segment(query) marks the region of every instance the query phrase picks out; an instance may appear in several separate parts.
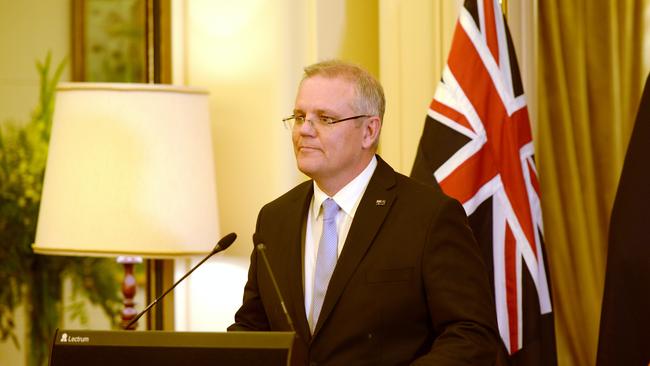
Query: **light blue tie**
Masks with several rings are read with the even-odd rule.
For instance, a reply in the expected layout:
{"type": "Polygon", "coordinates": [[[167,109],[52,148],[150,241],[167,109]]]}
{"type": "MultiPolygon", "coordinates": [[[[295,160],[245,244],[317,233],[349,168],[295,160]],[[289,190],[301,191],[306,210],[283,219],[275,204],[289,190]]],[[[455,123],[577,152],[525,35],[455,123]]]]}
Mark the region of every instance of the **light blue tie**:
{"type": "Polygon", "coordinates": [[[321,310],[328,285],[336,264],[338,252],[337,244],[338,238],[336,223],[336,218],[339,208],[335,201],[329,198],[322,203],[323,211],[323,227],[318,249],[315,272],[315,276],[313,296],[313,309],[310,324],[312,332],[315,328],[321,310]]]}

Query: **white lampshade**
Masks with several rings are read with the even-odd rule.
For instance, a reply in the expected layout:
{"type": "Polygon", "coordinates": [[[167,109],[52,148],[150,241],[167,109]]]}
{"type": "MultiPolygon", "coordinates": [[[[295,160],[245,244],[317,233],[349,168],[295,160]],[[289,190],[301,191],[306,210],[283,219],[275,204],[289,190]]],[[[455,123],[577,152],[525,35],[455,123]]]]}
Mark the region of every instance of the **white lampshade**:
{"type": "Polygon", "coordinates": [[[58,87],[46,170],[34,249],[36,253],[68,255],[122,255],[160,258],[208,253],[218,240],[216,187],[207,92],[194,88],[148,84],[80,83],[61,83],[58,87]]]}

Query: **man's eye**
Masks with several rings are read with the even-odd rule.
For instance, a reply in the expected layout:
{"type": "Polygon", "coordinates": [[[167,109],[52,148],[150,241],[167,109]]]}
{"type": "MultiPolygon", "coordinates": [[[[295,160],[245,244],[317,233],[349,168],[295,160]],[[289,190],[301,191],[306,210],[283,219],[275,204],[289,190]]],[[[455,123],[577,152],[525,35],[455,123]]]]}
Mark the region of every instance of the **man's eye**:
{"type": "Polygon", "coordinates": [[[319,118],[321,123],[325,124],[329,124],[335,120],[334,118],[327,116],[320,116],[319,118]]]}
{"type": "Polygon", "coordinates": [[[294,118],[296,122],[302,124],[300,123],[304,123],[305,119],[305,117],[303,116],[294,116],[294,118]]]}

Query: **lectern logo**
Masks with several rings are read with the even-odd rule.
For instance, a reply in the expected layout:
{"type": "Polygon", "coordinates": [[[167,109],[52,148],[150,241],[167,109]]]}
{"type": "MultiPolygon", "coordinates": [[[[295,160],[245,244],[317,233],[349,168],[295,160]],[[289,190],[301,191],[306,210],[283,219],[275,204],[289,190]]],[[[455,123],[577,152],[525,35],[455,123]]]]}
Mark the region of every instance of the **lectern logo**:
{"type": "Polygon", "coordinates": [[[68,334],[64,332],[61,336],[60,342],[63,343],[88,343],[90,342],[90,338],[86,336],[68,336],[68,334]]]}

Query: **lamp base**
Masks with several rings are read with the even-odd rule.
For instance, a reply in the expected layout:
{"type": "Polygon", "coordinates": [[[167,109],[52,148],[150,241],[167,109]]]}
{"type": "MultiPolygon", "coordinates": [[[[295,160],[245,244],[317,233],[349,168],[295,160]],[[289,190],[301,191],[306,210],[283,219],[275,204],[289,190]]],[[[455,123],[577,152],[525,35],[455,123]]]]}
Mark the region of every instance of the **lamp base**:
{"type": "Polygon", "coordinates": [[[134,273],[134,265],[142,262],[142,257],[137,257],[121,256],[116,259],[118,263],[123,264],[125,272],[124,273],[124,277],[122,285],[123,303],[124,307],[121,312],[121,328],[127,330],[135,330],[137,327],[137,323],[128,328],[127,327],[129,323],[138,313],[135,307],[135,303],[134,299],[137,286],[136,279],[134,273]]]}

